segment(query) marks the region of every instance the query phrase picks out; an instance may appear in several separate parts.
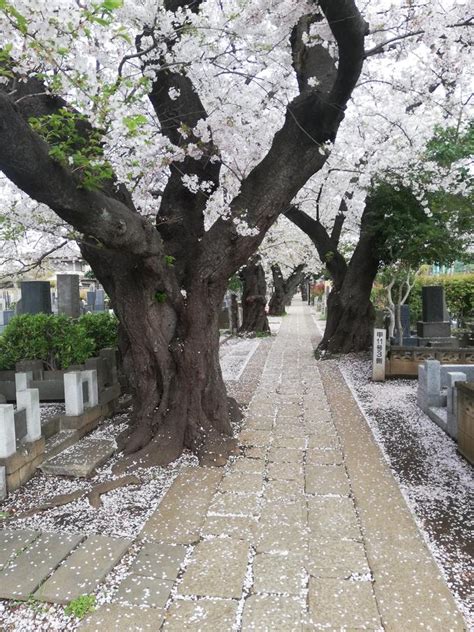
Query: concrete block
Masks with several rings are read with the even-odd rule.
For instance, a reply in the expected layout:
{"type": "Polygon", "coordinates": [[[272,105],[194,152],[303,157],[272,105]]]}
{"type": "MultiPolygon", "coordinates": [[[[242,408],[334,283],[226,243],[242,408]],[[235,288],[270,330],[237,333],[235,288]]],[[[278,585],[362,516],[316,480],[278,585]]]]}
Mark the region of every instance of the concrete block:
{"type": "Polygon", "coordinates": [[[13,404],[0,404],[0,458],[7,458],[16,453],[16,437],[15,432],[14,409],[13,404]]]}
{"type": "Polygon", "coordinates": [[[33,597],[42,601],[65,604],[83,595],[93,592],[117,563],[131,545],[132,540],[113,538],[101,535],[90,535],[69,557],[37,591],[33,597]]]}
{"type": "Polygon", "coordinates": [[[7,496],[6,475],[6,470],[5,466],[0,466],[0,501],[3,501],[7,496]]]}
{"type": "Polygon", "coordinates": [[[27,429],[26,440],[29,442],[33,442],[40,438],[41,434],[40,406],[39,399],[39,390],[28,388],[17,392],[17,408],[26,409],[26,417],[27,429]]]}
{"type": "Polygon", "coordinates": [[[66,415],[77,416],[82,414],[84,410],[82,383],[82,379],[81,372],[77,371],[64,373],[64,385],[65,399],[66,415]]]}
{"type": "Polygon", "coordinates": [[[97,371],[94,369],[87,370],[81,371],[81,378],[83,383],[86,382],[88,386],[88,398],[87,407],[93,407],[98,405],[99,398],[98,397],[98,388],[97,371]]]}
{"type": "Polygon", "coordinates": [[[32,380],[33,380],[33,375],[32,371],[27,371],[25,372],[19,372],[15,373],[15,384],[16,392],[19,392],[28,389],[32,380]]]}
{"type": "Polygon", "coordinates": [[[0,533],[2,534],[0,546],[0,571],[12,559],[21,553],[22,550],[24,549],[39,536],[39,531],[27,530],[15,530],[5,529],[0,533]]]}
{"type": "Polygon", "coordinates": [[[86,439],[54,457],[43,463],[41,467],[42,471],[47,474],[68,476],[75,477],[88,477],[99,467],[108,460],[115,451],[117,447],[114,440],[104,439],[96,439],[91,437],[86,439]]]}
{"type": "Polygon", "coordinates": [[[81,535],[43,533],[37,540],[15,559],[15,564],[10,564],[0,572],[0,598],[11,599],[28,600],[38,587],[85,536],[81,535]]]}

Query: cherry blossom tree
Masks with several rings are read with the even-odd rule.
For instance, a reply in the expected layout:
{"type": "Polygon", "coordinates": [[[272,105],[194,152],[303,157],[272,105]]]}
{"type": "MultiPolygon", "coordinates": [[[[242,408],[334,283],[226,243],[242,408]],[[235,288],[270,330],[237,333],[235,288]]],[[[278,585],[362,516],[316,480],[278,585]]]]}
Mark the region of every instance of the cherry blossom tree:
{"type": "Polygon", "coordinates": [[[1,4],[3,47],[1,51],[0,118],[0,169],[12,184],[63,221],[110,297],[120,323],[124,362],[134,393],[134,425],[121,445],[143,463],[160,464],[174,460],[185,446],[198,454],[202,463],[222,464],[233,447],[228,402],[218,360],[218,313],[228,280],[257,249],[267,231],[303,186],[324,165],[362,67],[367,26],[353,0],[244,4],[173,0],[136,2],[110,0],[94,3],[53,0],[45,4],[26,1],[1,4]]]}

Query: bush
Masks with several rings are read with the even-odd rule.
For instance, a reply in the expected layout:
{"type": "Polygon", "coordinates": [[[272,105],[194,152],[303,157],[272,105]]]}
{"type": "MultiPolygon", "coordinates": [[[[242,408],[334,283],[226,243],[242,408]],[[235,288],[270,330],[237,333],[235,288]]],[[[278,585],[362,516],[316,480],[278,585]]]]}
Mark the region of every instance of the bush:
{"type": "Polygon", "coordinates": [[[87,359],[98,354],[99,350],[104,347],[117,346],[117,319],[107,313],[85,315],[77,320],[71,319],[63,315],[58,316],[45,314],[27,314],[14,317],[9,323],[0,337],[0,370],[14,370],[16,363],[22,360],[43,360],[47,369],[66,369],[71,365],[84,363],[87,359]]]}
{"type": "Polygon", "coordinates": [[[118,345],[118,320],[112,315],[107,312],[86,314],[78,319],[79,324],[84,330],[88,338],[91,338],[94,342],[94,347],[93,356],[97,355],[102,348],[115,347],[118,345]]]}
{"type": "Polygon", "coordinates": [[[460,325],[474,315],[474,274],[461,274],[457,275],[423,276],[418,277],[413,288],[408,301],[411,311],[411,320],[413,324],[422,318],[422,294],[421,290],[422,286],[433,285],[442,285],[445,289],[445,293],[447,308],[451,317],[456,319],[460,325]]]}

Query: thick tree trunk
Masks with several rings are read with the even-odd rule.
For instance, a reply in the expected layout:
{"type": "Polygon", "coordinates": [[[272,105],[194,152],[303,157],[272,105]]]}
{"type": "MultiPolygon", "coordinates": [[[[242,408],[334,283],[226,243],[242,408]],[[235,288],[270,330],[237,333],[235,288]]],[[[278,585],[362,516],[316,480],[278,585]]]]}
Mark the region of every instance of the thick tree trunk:
{"type": "Polygon", "coordinates": [[[375,311],[370,299],[372,289],[379,265],[378,246],[376,233],[373,229],[373,222],[375,210],[368,201],[362,217],[359,241],[348,265],[336,271],[334,285],[327,302],[327,319],[325,333],[317,350],[335,353],[344,353],[355,352],[369,349],[372,343],[372,333],[375,311]]]}
{"type": "Polygon", "coordinates": [[[307,281],[303,281],[300,285],[300,287],[301,297],[303,302],[307,302],[308,300],[308,285],[307,281]]]}
{"type": "Polygon", "coordinates": [[[284,279],[279,265],[277,264],[271,266],[273,276],[274,290],[270,300],[268,313],[273,316],[280,316],[286,313],[286,306],[290,305],[294,294],[301,281],[303,275],[304,265],[297,266],[286,280],[284,279]]]}
{"type": "Polygon", "coordinates": [[[243,310],[243,321],[239,331],[242,333],[270,333],[270,329],[266,312],[265,313],[266,299],[266,285],[265,274],[262,266],[256,258],[252,258],[240,273],[243,286],[242,304],[243,310]]]}
{"type": "Polygon", "coordinates": [[[186,447],[197,454],[201,463],[207,465],[223,465],[235,448],[235,442],[232,438],[231,415],[237,412],[234,401],[230,404],[220,370],[218,315],[225,291],[225,282],[220,286],[196,281],[190,285],[184,307],[178,310],[164,292],[157,291],[156,276],[141,265],[128,265],[125,257],[112,264],[109,258],[105,269],[100,258],[94,259],[94,268],[111,299],[120,321],[124,367],[129,379],[133,397],[133,416],[131,428],[119,439],[119,444],[129,456],[120,465],[120,470],[125,469],[132,461],[144,466],[166,464],[177,458],[186,447]]]}
{"type": "Polygon", "coordinates": [[[377,270],[368,270],[361,271],[349,266],[344,280],[341,289],[334,288],[328,296],[327,307],[327,317],[325,334],[317,350],[335,353],[348,353],[369,349],[372,339],[372,328],[375,312],[370,299],[372,286],[377,270]]]}

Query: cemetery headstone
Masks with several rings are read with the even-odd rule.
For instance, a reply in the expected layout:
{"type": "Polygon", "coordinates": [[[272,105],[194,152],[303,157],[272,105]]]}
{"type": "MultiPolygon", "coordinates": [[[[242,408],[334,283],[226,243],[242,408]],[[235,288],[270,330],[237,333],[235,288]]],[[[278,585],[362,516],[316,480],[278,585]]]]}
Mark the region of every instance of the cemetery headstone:
{"type": "Polygon", "coordinates": [[[59,274],[57,276],[58,304],[58,314],[64,314],[73,318],[79,318],[80,313],[79,275],[59,274]]]}
{"type": "Polygon", "coordinates": [[[51,305],[51,293],[49,281],[21,281],[21,314],[30,314],[45,313],[49,314],[52,312],[51,305]]]}
{"type": "Polygon", "coordinates": [[[95,311],[96,297],[96,292],[92,290],[87,291],[87,311],[93,312],[95,311]]]}
{"type": "Polygon", "coordinates": [[[417,326],[417,331],[418,337],[423,339],[438,338],[449,338],[451,334],[450,322],[449,322],[445,303],[444,290],[443,286],[426,286],[422,288],[422,321],[418,321],[417,326]]]}
{"type": "Polygon", "coordinates": [[[105,311],[105,291],[102,289],[98,289],[96,292],[95,307],[94,311],[98,312],[102,312],[105,311]]]}

